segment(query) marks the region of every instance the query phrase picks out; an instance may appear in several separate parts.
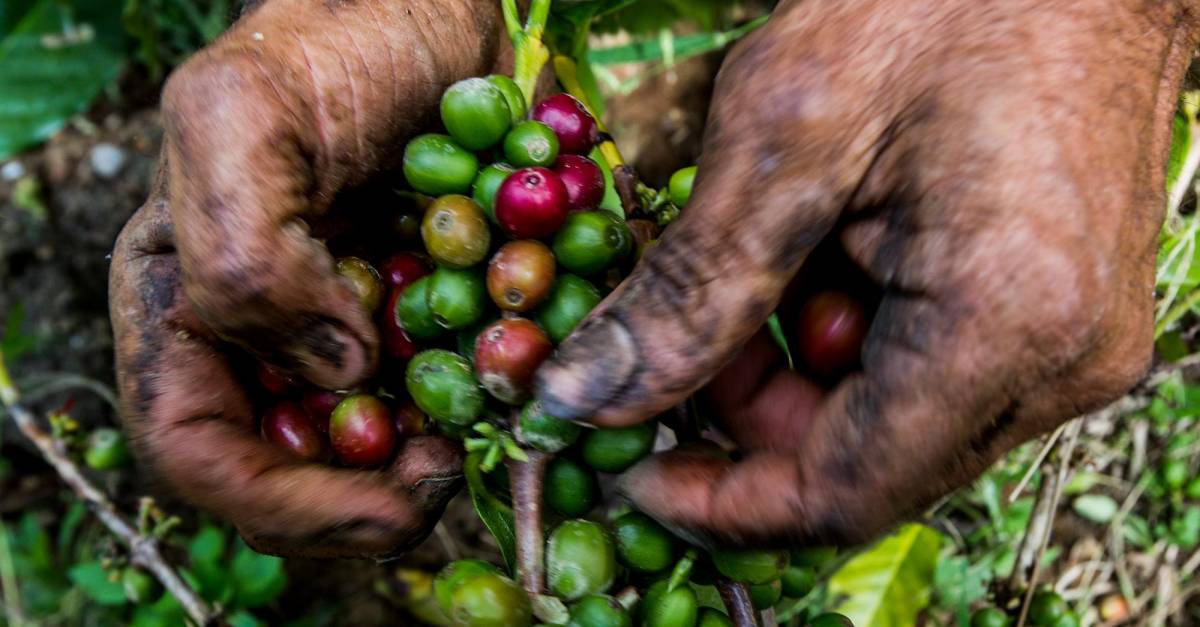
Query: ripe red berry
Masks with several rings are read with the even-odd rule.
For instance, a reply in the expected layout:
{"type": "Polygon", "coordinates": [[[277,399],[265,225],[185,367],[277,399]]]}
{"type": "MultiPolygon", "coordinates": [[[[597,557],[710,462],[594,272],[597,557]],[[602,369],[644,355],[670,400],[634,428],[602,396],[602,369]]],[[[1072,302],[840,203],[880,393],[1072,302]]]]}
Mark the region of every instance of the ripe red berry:
{"type": "Polygon", "coordinates": [[[555,132],[560,144],[560,153],[586,154],[599,142],[599,131],[596,121],[579,100],[568,94],[560,93],[545,99],[534,108],[531,118],[548,126],[555,132]]]}
{"type": "Polygon", "coordinates": [[[257,374],[257,378],[261,387],[272,394],[279,396],[286,394],[296,387],[297,383],[295,379],[289,375],[273,367],[260,362],[257,374]]]}
{"type": "Polygon", "coordinates": [[[861,349],[868,327],[866,315],[862,304],[849,295],[841,292],[827,291],[811,296],[800,311],[796,334],[797,347],[803,362],[809,371],[820,376],[829,377],[841,374],[854,367],[860,358],[861,349]]]}
{"type": "Polygon", "coordinates": [[[382,324],[383,347],[385,352],[392,357],[406,361],[412,358],[421,349],[414,340],[404,329],[396,313],[397,302],[407,286],[399,286],[391,290],[383,315],[382,324]]]}
{"type": "Polygon", "coordinates": [[[377,466],[387,461],[393,453],[396,442],[396,430],[393,416],[385,404],[374,396],[359,394],[347,397],[335,408],[330,421],[330,436],[334,451],[343,462],[356,466],[377,466]]]}
{"type": "Polygon", "coordinates": [[[507,177],[498,190],[495,202],[495,212],[497,220],[503,230],[515,239],[535,239],[550,236],[559,229],[567,216],[568,194],[563,182],[550,170],[539,167],[519,169],[507,177]]]}
{"type": "Polygon", "coordinates": [[[596,208],[603,198],[605,189],[604,177],[598,165],[587,157],[571,154],[564,154],[559,157],[553,166],[553,170],[564,184],[568,194],[568,204],[570,211],[584,211],[596,208]]]}
{"type": "Polygon", "coordinates": [[[430,269],[426,261],[414,253],[408,252],[403,252],[394,255],[385,260],[379,267],[379,271],[384,282],[391,290],[402,290],[418,279],[429,274],[430,269]]]}
{"type": "Polygon", "coordinates": [[[300,404],[311,418],[314,425],[323,433],[327,434],[330,416],[343,397],[335,392],[317,388],[310,388],[303,393],[300,399],[300,404]]]}
{"type": "Polygon", "coordinates": [[[329,456],[325,440],[312,419],[298,404],[288,401],[284,401],[268,409],[262,417],[261,428],[262,437],[298,459],[309,462],[326,460],[329,456]]]}
{"type": "Polygon", "coordinates": [[[527,399],[531,391],[534,373],[540,364],[552,353],[553,347],[548,337],[536,324],[526,319],[514,318],[500,320],[485,328],[477,338],[474,366],[478,380],[495,398],[510,404],[517,404],[527,399]]]}
{"type": "Polygon", "coordinates": [[[406,398],[399,402],[394,411],[395,424],[398,433],[402,438],[423,435],[427,432],[427,415],[421,411],[411,399],[406,398]]]}

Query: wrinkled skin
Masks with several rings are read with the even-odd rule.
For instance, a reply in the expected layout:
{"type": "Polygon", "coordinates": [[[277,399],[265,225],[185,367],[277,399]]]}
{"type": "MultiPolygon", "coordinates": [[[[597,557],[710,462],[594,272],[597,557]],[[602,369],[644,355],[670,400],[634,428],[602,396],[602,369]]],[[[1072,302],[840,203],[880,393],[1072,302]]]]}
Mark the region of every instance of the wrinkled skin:
{"type": "Polygon", "coordinates": [[[1155,241],[1164,205],[1164,172],[1178,87],[1196,42],[1196,2],[1131,0],[866,0],[798,0],[782,3],[769,23],[734,49],[720,72],[692,202],[624,284],[607,298],[539,374],[539,397],[550,414],[606,426],[644,421],[708,384],[704,392],[727,430],[748,454],[735,464],[696,448],[663,453],[630,470],[622,480],[623,491],[644,511],[697,540],[757,543],[862,541],[975,477],[1004,451],[1124,392],[1144,373],[1151,356],[1155,241]],[[789,286],[815,245],[833,240],[883,291],[864,349],[861,370],[827,389],[789,370],[760,325],[779,303],[788,306],[789,286]]]}
{"type": "Polygon", "coordinates": [[[171,77],[163,96],[165,144],[156,188],[117,240],[110,279],[110,308],[114,328],[123,419],[143,462],[186,499],[236,523],[248,542],[262,551],[298,555],[392,555],[425,537],[458,485],[462,454],[456,445],[436,437],[416,437],[403,443],[392,466],[376,473],[298,464],[255,437],[253,409],[229,358],[229,341],[284,369],[331,389],[349,388],[374,370],[378,352],[378,335],[347,282],[335,275],[332,255],[310,234],[309,225],[336,211],[334,196],[396,166],[406,140],[434,120],[442,91],[456,80],[489,72],[501,46],[499,10],[491,0],[450,0],[427,2],[271,0],[259,3],[217,42],[191,59],[171,77]]]}

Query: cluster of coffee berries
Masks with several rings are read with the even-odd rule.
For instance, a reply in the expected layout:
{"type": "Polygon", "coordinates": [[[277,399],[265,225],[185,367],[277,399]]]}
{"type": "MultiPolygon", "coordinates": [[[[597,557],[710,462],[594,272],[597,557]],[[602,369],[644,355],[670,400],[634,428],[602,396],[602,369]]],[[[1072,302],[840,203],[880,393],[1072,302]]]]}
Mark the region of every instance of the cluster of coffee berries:
{"type": "MultiPolygon", "coordinates": [[[[1035,591],[1031,599],[1026,618],[1026,624],[1035,627],[1078,627],[1080,623],[1078,616],[1072,611],[1061,595],[1050,589],[1035,591]]],[[[1014,608],[1012,614],[994,606],[988,606],[977,610],[972,614],[970,627],[1009,627],[1017,623],[1016,614],[1020,608],[1014,608]]]]}

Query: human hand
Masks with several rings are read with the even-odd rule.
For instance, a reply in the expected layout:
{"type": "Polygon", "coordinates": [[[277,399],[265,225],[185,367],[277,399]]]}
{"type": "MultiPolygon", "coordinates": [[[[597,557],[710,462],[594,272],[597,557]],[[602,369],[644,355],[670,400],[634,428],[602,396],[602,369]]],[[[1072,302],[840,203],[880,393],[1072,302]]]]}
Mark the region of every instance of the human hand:
{"type": "Polygon", "coordinates": [[[496,3],[483,0],[421,2],[269,0],[258,5],[223,37],[178,69],[163,95],[164,147],[156,189],[118,237],[110,277],[110,311],[114,329],[123,420],[143,461],[186,499],[235,523],[250,544],[266,552],[316,556],[393,554],[422,539],[458,486],[461,454],[457,446],[441,438],[415,437],[401,444],[393,465],[376,473],[297,463],[256,437],[252,405],[230,359],[229,342],[265,361],[331,390],[351,387],[374,372],[378,351],[377,332],[346,281],[335,274],[331,255],[309,227],[337,213],[340,195],[397,166],[405,141],[435,119],[442,90],[458,79],[487,73],[497,59],[501,34],[496,3]]]}
{"type": "MultiPolygon", "coordinates": [[[[692,201],[625,283],[601,304],[538,374],[539,397],[549,414],[609,427],[641,422],[699,390],[745,454],[738,462],[690,447],[654,456],[627,472],[620,486],[638,508],[697,541],[759,544],[862,541],[975,477],[1006,450],[1124,392],[1143,374],[1151,355],[1155,243],[1164,203],[1164,173],[1178,88],[1197,39],[1194,2],[1143,3],[1132,0],[987,2],[884,0],[848,4],[822,0],[783,2],[769,23],[734,49],[720,73],[692,201]],[[806,297],[795,278],[816,245],[837,245],[882,291],[862,352],[861,368],[828,388],[789,369],[761,325],[778,305],[785,318],[793,299],[806,297]]],[[[832,270],[808,266],[809,276],[832,270]]]]}

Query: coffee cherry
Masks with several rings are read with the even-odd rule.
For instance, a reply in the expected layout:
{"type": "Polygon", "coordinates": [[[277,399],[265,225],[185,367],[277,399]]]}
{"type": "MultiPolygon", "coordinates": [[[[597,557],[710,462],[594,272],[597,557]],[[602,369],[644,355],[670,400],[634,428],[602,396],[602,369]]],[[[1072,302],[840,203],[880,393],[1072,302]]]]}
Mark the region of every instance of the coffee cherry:
{"type": "Polygon", "coordinates": [[[564,154],[558,157],[552,168],[566,187],[568,195],[568,206],[570,211],[583,211],[595,209],[603,199],[605,190],[605,180],[600,167],[592,160],[582,155],[564,154]]]}
{"type": "Polygon", "coordinates": [[[378,271],[363,259],[356,257],[343,257],[337,261],[335,268],[336,272],[350,281],[359,300],[364,309],[368,314],[372,314],[382,302],[384,294],[384,286],[378,271]]]}
{"type": "Polygon", "coordinates": [[[542,329],[528,319],[512,318],[497,321],[485,329],[477,338],[474,361],[474,367],[477,378],[486,390],[494,397],[508,404],[518,404],[528,398],[531,392],[535,371],[554,349],[542,329]]]}
{"type": "Polygon", "coordinates": [[[508,176],[497,191],[495,202],[496,219],[501,228],[514,239],[535,239],[550,236],[559,229],[567,216],[568,202],[567,190],[560,179],[550,170],[540,167],[530,167],[517,170],[508,176]]]}
{"type": "Polygon", "coordinates": [[[443,332],[443,327],[439,325],[429,305],[429,297],[431,282],[431,277],[422,277],[400,293],[394,304],[393,311],[394,322],[388,325],[394,324],[408,334],[412,339],[421,340],[427,340],[435,338],[443,332]]]}
{"type": "Polygon", "coordinates": [[[278,396],[286,395],[298,385],[294,378],[287,374],[271,366],[260,363],[257,372],[257,378],[261,387],[273,395],[278,396]]]}
{"type": "Polygon", "coordinates": [[[93,430],[89,435],[84,453],[85,463],[90,467],[97,470],[113,470],[126,464],[129,458],[127,443],[122,433],[117,429],[103,427],[93,430]]]}
{"type": "MultiPolygon", "coordinates": [[[[403,288],[396,288],[390,293],[382,321],[382,345],[384,352],[394,358],[406,361],[416,354],[420,349],[416,342],[403,327],[397,312],[399,301],[403,294],[403,288]]],[[[436,327],[436,322],[431,321],[436,327]]]]}
{"type": "Polygon", "coordinates": [[[509,105],[502,91],[491,82],[483,78],[468,78],[451,85],[443,94],[439,108],[444,126],[457,143],[470,150],[481,150],[489,147],[500,141],[508,130],[512,121],[509,105]]]}
{"type": "Polygon", "coordinates": [[[596,121],[579,100],[567,94],[560,93],[545,99],[533,109],[531,118],[552,128],[558,139],[561,152],[572,154],[587,154],[599,142],[599,131],[596,121]]]}
{"type": "Polygon", "coordinates": [[[402,290],[421,278],[428,275],[431,271],[425,260],[416,254],[409,252],[402,252],[390,256],[379,265],[379,272],[384,284],[392,290],[402,290]]]}
{"type": "Polygon", "coordinates": [[[488,327],[499,319],[494,316],[487,316],[485,315],[473,324],[457,331],[455,337],[456,352],[473,365],[478,337],[488,327]]]}
{"type": "Polygon", "coordinates": [[[657,431],[657,422],[652,420],[627,427],[589,430],[584,434],[581,445],[581,455],[585,463],[598,471],[610,473],[621,473],[650,453],[653,447],[657,431]]]}
{"type": "Polygon", "coordinates": [[[553,251],[559,263],[569,271],[582,275],[592,275],[607,269],[626,258],[632,250],[632,234],[623,221],[608,211],[599,210],[574,213],[570,214],[554,239],[553,251]]]}
{"type": "Polygon", "coordinates": [[[516,125],[504,139],[504,155],[507,162],[519,168],[536,166],[547,167],[553,164],[558,155],[559,149],[559,142],[552,129],[539,122],[533,121],[525,121],[516,125]]]}
{"type": "Polygon", "coordinates": [[[687,204],[691,196],[694,179],[697,171],[697,166],[690,166],[679,170],[672,174],[669,180],[668,187],[668,195],[671,202],[678,207],[682,207],[687,204]]]}
{"type": "Polygon", "coordinates": [[[803,363],[810,372],[825,377],[841,374],[855,366],[859,360],[863,341],[868,327],[866,315],[861,304],[855,298],[843,293],[830,291],[814,295],[804,305],[799,315],[796,337],[797,348],[803,363]]]}
{"type": "Polygon", "coordinates": [[[800,566],[809,567],[817,571],[821,570],[824,566],[830,563],[837,555],[837,547],[831,546],[811,546],[798,549],[793,549],[790,553],[790,564],[794,566],[800,566]]]}
{"type": "Polygon", "coordinates": [[[803,598],[815,587],[816,573],[812,567],[802,566],[791,564],[784,573],[781,579],[783,595],[789,598],[803,598]]]}
{"type": "Polygon", "coordinates": [[[524,406],[518,417],[517,436],[522,442],[536,449],[550,453],[558,453],[574,443],[581,436],[582,429],[578,424],[568,421],[558,419],[544,412],[540,403],[536,401],[531,401],[524,406]]]}
{"type": "Polygon", "coordinates": [[[616,573],[616,564],[613,543],[606,529],[600,524],[585,520],[569,520],[562,523],[551,533],[546,551],[547,583],[552,593],[567,601],[572,601],[588,594],[602,593],[611,585],[616,573]]]}
{"type": "Polygon", "coordinates": [[[1010,623],[1008,616],[996,607],[986,607],[976,611],[971,617],[970,622],[970,627],[1008,627],[1010,623]]]}
{"type": "Polygon", "coordinates": [[[404,399],[397,404],[393,412],[396,430],[401,439],[426,434],[428,418],[424,412],[410,399],[404,399]]]}
{"type": "Polygon", "coordinates": [[[470,269],[455,269],[440,266],[430,277],[428,300],[429,309],[438,325],[448,329],[460,329],[468,326],[480,319],[486,306],[487,300],[485,281],[483,273],[470,269]]]}
{"type": "Polygon", "coordinates": [[[520,88],[513,79],[504,75],[495,74],[486,76],[486,80],[501,91],[509,107],[511,124],[515,125],[525,118],[527,110],[524,96],[520,88]]]}
{"type": "Polygon", "coordinates": [[[490,246],[490,230],[482,209],[473,199],[460,195],[447,195],[439,198],[430,206],[424,217],[421,228],[422,238],[431,257],[441,266],[453,268],[465,268],[475,265],[484,259],[490,246]]]}
{"type": "Polygon", "coordinates": [[[330,417],[333,411],[343,398],[343,395],[331,391],[318,388],[309,388],[303,392],[300,398],[300,404],[314,426],[324,434],[328,434],[328,425],[330,417]]]}
{"type": "Polygon", "coordinates": [[[540,325],[555,344],[561,343],[602,299],[599,290],[587,280],[574,275],[567,274],[558,277],[541,307],[534,314],[535,321],[540,325]]]}
{"type": "Polygon", "coordinates": [[[832,612],[828,612],[817,616],[808,622],[808,627],[855,627],[849,618],[841,614],[832,612]]]}
{"type": "Polygon", "coordinates": [[[616,599],[607,595],[594,594],[585,596],[570,608],[569,620],[566,627],[633,627],[632,619],[628,612],[616,599]]]}
{"type": "Polygon", "coordinates": [[[648,516],[640,512],[629,512],[616,519],[613,523],[613,533],[616,543],[617,556],[621,563],[632,570],[650,573],[662,571],[674,565],[677,549],[675,538],[663,527],[648,516]]]}
{"type": "Polygon", "coordinates": [[[481,206],[487,219],[492,223],[496,223],[495,208],[495,197],[503,181],[516,169],[507,163],[497,162],[482,168],[474,181],[472,188],[472,198],[481,206]]]}
{"type": "Polygon", "coordinates": [[[446,135],[434,134],[426,134],[414,138],[406,147],[403,159],[403,171],[409,183],[416,191],[432,196],[463,193],[468,190],[478,169],[478,162],[474,154],[459,145],[446,135]]]}
{"type": "Polygon", "coordinates": [[[718,549],[710,553],[713,564],[720,573],[731,580],[752,585],[761,585],[780,579],[789,564],[789,555],[787,551],[777,551],[742,549],[718,549]]]}
{"type": "Polygon", "coordinates": [[[379,466],[388,460],[394,451],[397,439],[393,417],[385,404],[376,397],[362,394],[347,396],[335,409],[330,420],[330,439],[336,454],[346,464],[364,467],[379,466]]]}
{"type": "Polygon", "coordinates": [[[475,559],[465,559],[451,562],[441,569],[433,580],[434,596],[444,612],[449,613],[451,609],[451,603],[454,592],[465,582],[482,575],[502,575],[500,569],[489,563],[475,559]]]}
{"type": "Polygon", "coordinates": [[[646,592],[641,604],[642,623],[643,627],[691,627],[695,625],[699,612],[699,603],[694,589],[688,584],[680,585],[668,593],[668,580],[660,580],[651,586],[646,592]]]}
{"type": "Polygon", "coordinates": [[[1106,595],[1098,605],[1098,611],[1101,619],[1106,622],[1119,622],[1127,620],[1130,616],[1130,609],[1128,603],[1122,594],[1118,593],[1106,595]]]}
{"type": "Polygon", "coordinates": [[[724,613],[718,610],[711,608],[702,608],[699,616],[697,620],[696,627],[734,627],[732,620],[724,613]]]}
{"type": "Polygon", "coordinates": [[[543,301],[550,292],[555,278],[555,258],[547,246],[535,240],[518,240],[507,243],[498,250],[489,263],[487,275],[487,285],[489,294],[498,307],[504,310],[522,312],[531,309],[543,301]]]}
{"type": "Polygon", "coordinates": [[[465,427],[474,423],[482,413],[484,406],[484,395],[475,382],[470,366],[464,358],[446,350],[434,349],[417,354],[409,363],[406,372],[406,387],[415,404],[430,417],[440,423],[465,427]]]}
{"type": "Polygon", "coordinates": [[[779,602],[782,597],[782,590],[780,581],[776,580],[767,584],[748,586],[752,604],[755,609],[762,610],[769,609],[779,602]]]}
{"type": "Polygon", "coordinates": [[[593,508],[599,497],[599,486],[595,473],[567,458],[555,458],[548,464],[543,484],[544,500],[547,505],[556,512],[566,517],[576,517],[583,516],[593,508]]]}
{"type": "Polygon", "coordinates": [[[420,216],[413,213],[403,212],[395,215],[391,223],[392,229],[398,238],[403,241],[413,240],[419,235],[420,221],[420,216]]]}
{"type": "Polygon", "coordinates": [[[1166,488],[1173,492],[1182,489],[1187,482],[1191,474],[1185,461],[1177,459],[1170,459],[1165,461],[1160,469],[1160,475],[1162,483],[1166,488]]]}
{"type": "Polygon", "coordinates": [[[308,462],[324,461],[328,459],[328,451],[323,434],[309,414],[297,404],[290,401],[284,401],[273,406],[264,413],[261,423],[261,431],[263,439],[273,444],[297,459],[308,462]]]}
{"type": "Polygon", "coordinates": [[[452,595],[450,615],[455,624],[467,627],[514,627],[532,624],[532,606],[528,594],[512,580],[501,575],[485,574],[470,579],[459,585],[452,595]]]}
{"type": "Polygon", "coordinates": [[[1188,499],[1193,501],[1200,500],[1200,476],[1192,478],[1184,487],[1184,494],[1188,499]]]}
{"type": "Polygon", "coordinates": [[[1053,627],[1079,627],[1080,624],[1078,616],[1072,612],[1068,612],[1050,626],[1053,627]]]}
{"type": "Polygon", "coordinates": [[[1036,592],[1030,602],[1028,617],[1031,624],[1040,627],[1055,627],[1060,619],[1069,613],[1069,607],[1061,596],[1052,590],[1047,589],[1036,592]]]}
{"type": "Polygon", "coordinates": [[[140,568],[134,567],[124,568],[121,574],[121,584],[126,597],[132,604],[146,604],[159,597],[162,593],[162,587],[159,581],[154,577],[140,568]]]}

